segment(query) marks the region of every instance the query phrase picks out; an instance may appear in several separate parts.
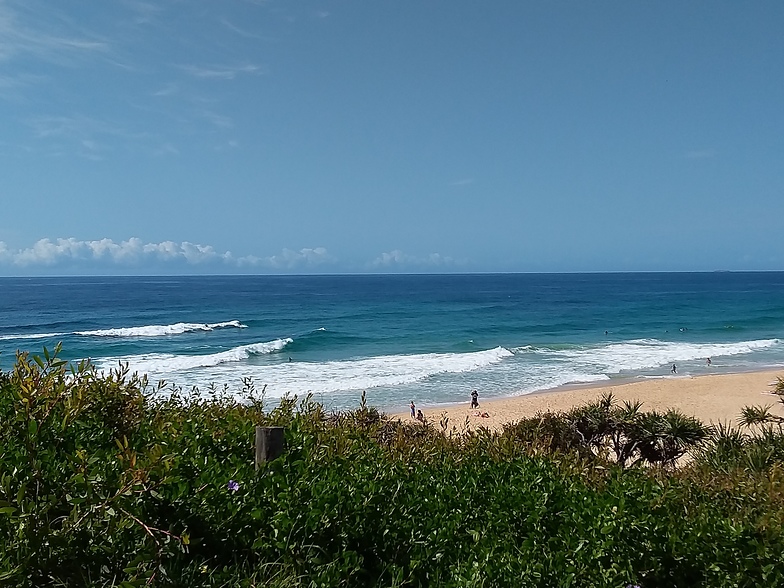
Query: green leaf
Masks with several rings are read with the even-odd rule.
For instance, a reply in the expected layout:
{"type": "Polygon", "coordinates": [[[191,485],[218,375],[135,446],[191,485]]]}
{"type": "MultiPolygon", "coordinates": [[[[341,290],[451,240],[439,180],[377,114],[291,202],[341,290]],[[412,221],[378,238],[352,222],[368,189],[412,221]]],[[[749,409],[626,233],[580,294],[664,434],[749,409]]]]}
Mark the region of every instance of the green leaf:
{"type": "Polygon", "coordinates": [[[5,572],[0,573],[0,581],[5,581],[10,579],[18,575],[22,568],[21,565],[5,572]]]}

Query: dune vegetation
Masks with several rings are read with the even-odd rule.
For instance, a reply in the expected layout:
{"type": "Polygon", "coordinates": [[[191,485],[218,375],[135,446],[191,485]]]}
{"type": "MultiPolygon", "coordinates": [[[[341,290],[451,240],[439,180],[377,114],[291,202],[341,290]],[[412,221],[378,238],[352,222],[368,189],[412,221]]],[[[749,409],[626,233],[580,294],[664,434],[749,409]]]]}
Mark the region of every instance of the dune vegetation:
{"type": "Polygon", "coordinates": [[[709,427],[676,411],[655,414],[639,404],[616,404],[611,397],[567,413],[543,414],[506,426],[503,431],[471,430],[449,421],[419,423],[394,420],[360,401],[357,410],[331,414],[310,399],[285,398],[269,408],[249,380],[242,401],[216,389],[183,391],[165,384],[153,386],[122,368],[103,374],[86,362],[74,366],[58,359],[59,348],[39,357],[20,352],[12,369],[0,373],[0,586],[219,586],[326,587],[337,586],[728,587],[784,585],[784,434],[781,423],[760,407],[743,412],[749,428],[709,427]],[[253,443],[255,426],[285,426],[286,447],[282,456],[255,469],[253,443]]]}

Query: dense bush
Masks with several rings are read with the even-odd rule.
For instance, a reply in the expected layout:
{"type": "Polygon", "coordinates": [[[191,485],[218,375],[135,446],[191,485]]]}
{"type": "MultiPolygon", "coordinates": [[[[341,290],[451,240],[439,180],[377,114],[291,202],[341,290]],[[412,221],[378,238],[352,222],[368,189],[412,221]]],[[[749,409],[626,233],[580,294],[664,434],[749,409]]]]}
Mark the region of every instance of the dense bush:
{"type": "Polygon", "coordinates": [[[711,431],[695,418],[686,416],[674,409],[663,413],[641,411],[642,403],[625,402],[622,406],[615,405],[612,394],[606,394],[597,402],[573,409],[563,414],[547,413],[506,425],[504,433],[531,446],[542,446],[551,451],[573,451],[584,457],[599,455],[610,456],[617,465],[624,467],[628,464],[636,465],[646,463],[672,467],[689,451],[700,447],[711,431]]]}
{"type": "Polygon", "coordinates": [[[772,586],[784,584],[784,505],[779,452],[763,449],[784,446],[780,432],[754,438],[727,430],[712,433],[676,413],[646,413],[637,405],[615,407],[610,399],[571,413],[530,418],[499,433],[456,431],[447,423],[400,423],[363,404],[354,411],[328,415],[316,402],[285,399],[269,412],[247,381],[248,400],[240,403],[215,390],[202,394],[152,388],[122,369],[103,375],[87,364],[71,367],[46,352],[42,359],[20,354],[12,371],[0,374],[0,584],[15,586],[511,586],[561,587],[772,586]],[[252,444],[254,425],[285,425],[287,448],[283,456],[255,472],[252,444]],[[690,463],[675,470],[672,465],[688,448],[700,447],[690,463]],[[767,459],[749,459],[762,450],[767,459]]]}

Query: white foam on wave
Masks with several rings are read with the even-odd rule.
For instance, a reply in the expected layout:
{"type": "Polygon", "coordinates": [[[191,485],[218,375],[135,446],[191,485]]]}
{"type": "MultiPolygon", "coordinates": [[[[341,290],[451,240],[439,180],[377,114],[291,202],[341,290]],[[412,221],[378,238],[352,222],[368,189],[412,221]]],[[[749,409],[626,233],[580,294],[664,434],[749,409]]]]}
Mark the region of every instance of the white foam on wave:
{"type": "Polygon", "coordinates": [[[83,336],[106,337],[152,337],[174,335],[181,334],[189,332],[208,331],[225,328],[246,328],[248,327],[237,320],[228,321],[208,324],[209,323],[178,323],[167,325],[151,325],[135,327],[118,328],[87,331],[78,331],[73,334],[83,336]]]}
{"type": "Polygon", "coordinates": [[[67,335],[67,333],[35,333],[33,334],[16,334],[0,335],[0,340],[11,340],[34,339],[42,339],[56,337],[61,337],[67,335]]]}
{"type": "Polygon", "coordinates": [[[280,350],[293,341],[289,338],[240,346],[221,352],[204,355],[189,355],[160,353],[108,358],[102,359],[94,363],[101,369],[107,369],[115,367],[120,363],[127,363],[131,371],[148,374],[151,379],[170,379],[171,375],[182,371],[213,367],[228,363],[241,362],[255,355],[266,355],[280,350]]]}
{"type": "Polygon", "coordinates": [[[526,353],[535,354],[544,359],[596,372],[611,373],[649,369],[672,363],[682,362],[700,359],[742,355],[770,348],[781,343],[779,339],[756,340],[733,343],[693,343],[669,342],[652,339],[641,339],[623,342],[607,344],[600,347],[588,347],[564,349],[557,349],[522,347],[514,349],[514,353],[526,353]]]}
{"type": "Polygon", "coordinates": [[[445,390],[440,385],[433,388],[433,396],[440,399],[452,397],[451,402],[465,400],[465,388],[475,388],[488,392],[492,395],[522,395],[557,388],[568,385],[576,385],[607,381],[611,379],[609,375],[598,370],[591,366],[581,366],[564,362],[542,361],[532,356],[525,358],[518,354],[513,361],[505,362],[473,375],[470,379],[456,382],[455,391],[445,390]]]}
{"type": "Polygon", "coordinates": [[[568,385],[587,384],[609,380],[610,378],[605,374],[598,374],[566,369],[542,369],[540,368],[537,373],[531,373],[525,380],[525,385],[517,393],[524,394],[557,388],[568,385]]]}
{"type": "MultiPolygon", "coordinates": [[[[204,389],[209,383],[239,385],[243,377],[252,377],[257,387],[266,386],[266,395],[276,398],[286,393],[302,394],[307,393],[326,394],[414,383],[443,373],[462,373],[481,369],[513,356],[509,350],[499,347],[489,350],[462,354],[458,353],[403,355],[393,355],[321,362],[287,362],[267,364],[231,363],[226,358],[243,356],[242,348],[205,356],[162,355],[115,358],[111,363],[116,366],[118,359],[129,362],[131,370],[147,373],[151,381],[162,379],[187,387],[196,386],[204,389]]],[[[291,339],[283,339],[273,342],[282,348],[291,339]]]]}

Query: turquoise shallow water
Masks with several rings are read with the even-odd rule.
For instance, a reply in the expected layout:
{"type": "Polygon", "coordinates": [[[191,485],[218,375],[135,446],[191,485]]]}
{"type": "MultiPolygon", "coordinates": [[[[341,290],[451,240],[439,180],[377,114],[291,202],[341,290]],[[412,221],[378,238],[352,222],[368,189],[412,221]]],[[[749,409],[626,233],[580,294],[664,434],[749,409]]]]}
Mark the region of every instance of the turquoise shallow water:
{"type": "Polygon", "coordinates": [[[0,368],[9,369],[17,348],[37,352],[61,342],[66,359],[90,358],[104,370],[126,361],[132,369],[186,387],[205,389],[210,382],[238,391],[244,377],[251,377],[271,400],[285,393],[312,393],[330,408],[354,407],[364,389],[370,403],[385,409],[403,410],[411,398],[422,406],[467,401],[470,389],[478,389],[483,398],[541,391],[567,384],[669,376],[671,363],[677,363],[679,375],[739,371],[784,365],[784,273],[731,273],[306,276],[228,276],[49,278],[0,278],[0,368]]]}

